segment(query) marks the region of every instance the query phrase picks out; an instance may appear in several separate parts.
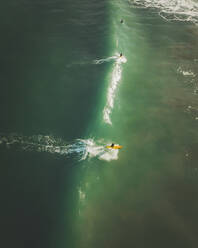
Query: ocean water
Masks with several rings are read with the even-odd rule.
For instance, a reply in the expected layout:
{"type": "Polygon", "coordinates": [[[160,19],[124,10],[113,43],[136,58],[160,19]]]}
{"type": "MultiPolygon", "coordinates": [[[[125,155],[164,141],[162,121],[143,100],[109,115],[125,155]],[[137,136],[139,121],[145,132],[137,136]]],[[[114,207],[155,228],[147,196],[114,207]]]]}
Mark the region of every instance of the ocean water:
{"type": "Polygon", "coordinates": [[[0,133],[1,225],[3,229],[3,237],[0,241],[1,247],[66,247],[77,248],[118,247],[159,248],[168,247],[181,248],[197,247],[198,241],[197,233],[198,179],[197,155],[198,139],[197,129],[198,121],[198,88],[197,79],[198,51],[197,47],[198,21],[198,2],[194,0],[161,0],[69,1],[58,0],[42,1],[13,1],[2,3],[1,14],[3,21],[0,25],[1,35],[1,73],[0,108],[1,112],[0,133]],[[120,144],[123,148],[119,150],[105,148],[111,143],[120,144]]]}

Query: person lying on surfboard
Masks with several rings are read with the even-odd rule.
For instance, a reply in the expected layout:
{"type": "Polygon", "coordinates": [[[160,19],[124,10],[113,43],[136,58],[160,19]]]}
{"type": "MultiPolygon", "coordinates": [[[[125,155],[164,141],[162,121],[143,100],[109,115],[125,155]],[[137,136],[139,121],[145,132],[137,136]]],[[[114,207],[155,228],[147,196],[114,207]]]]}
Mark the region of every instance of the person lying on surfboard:
{"type": "Polygon", "coordinates": [[[121,149],[123,147],[120,145],[115,145],[113,142],[111,145],[107,145],[106,148],[111,149],[121,149]]]}

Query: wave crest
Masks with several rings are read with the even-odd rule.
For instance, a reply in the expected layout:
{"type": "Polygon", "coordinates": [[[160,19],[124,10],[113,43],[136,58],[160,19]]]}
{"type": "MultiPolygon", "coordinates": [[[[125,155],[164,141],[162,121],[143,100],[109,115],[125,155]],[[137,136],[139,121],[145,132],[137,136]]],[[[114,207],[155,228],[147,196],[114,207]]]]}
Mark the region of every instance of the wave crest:
{"type": "Polygon", "coordinates": [[[110,84],[108,88],[107,97],[107,101],[103,111],[103,118],[106,123],[112,125],[111,119],[110,117],[112,110],[114,106],[115,93],[118,85],[121,79],[122,73],[122,69],[121,65],[122,63],[126,63],[127,61],[126,57],[122,56],[121,58],[117,53],[116,58],[117,58],[113,68],[110,84]]]}

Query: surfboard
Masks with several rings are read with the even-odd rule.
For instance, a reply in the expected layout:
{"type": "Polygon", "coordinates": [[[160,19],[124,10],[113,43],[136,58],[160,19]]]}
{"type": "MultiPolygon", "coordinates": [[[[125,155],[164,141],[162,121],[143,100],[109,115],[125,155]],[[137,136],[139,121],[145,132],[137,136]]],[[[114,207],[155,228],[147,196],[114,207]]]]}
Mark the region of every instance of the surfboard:
{"type": "Polygon", "coordinates": [[[111,146],[106,146],[106,148],[111,149],[121,149],[123,147],[120,145],[114,145],[113,147],[111,146]]]}

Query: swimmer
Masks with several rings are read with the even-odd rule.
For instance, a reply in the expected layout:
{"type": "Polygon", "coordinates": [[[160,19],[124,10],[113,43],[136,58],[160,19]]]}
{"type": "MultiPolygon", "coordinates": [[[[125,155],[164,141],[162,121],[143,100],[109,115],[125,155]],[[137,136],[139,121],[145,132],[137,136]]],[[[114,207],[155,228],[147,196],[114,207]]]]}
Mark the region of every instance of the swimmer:
{"type": "Polygon", "coordinates": [[[120,23],[123,23],[124,22],[122,18],[120,21],[120,23]]]}

